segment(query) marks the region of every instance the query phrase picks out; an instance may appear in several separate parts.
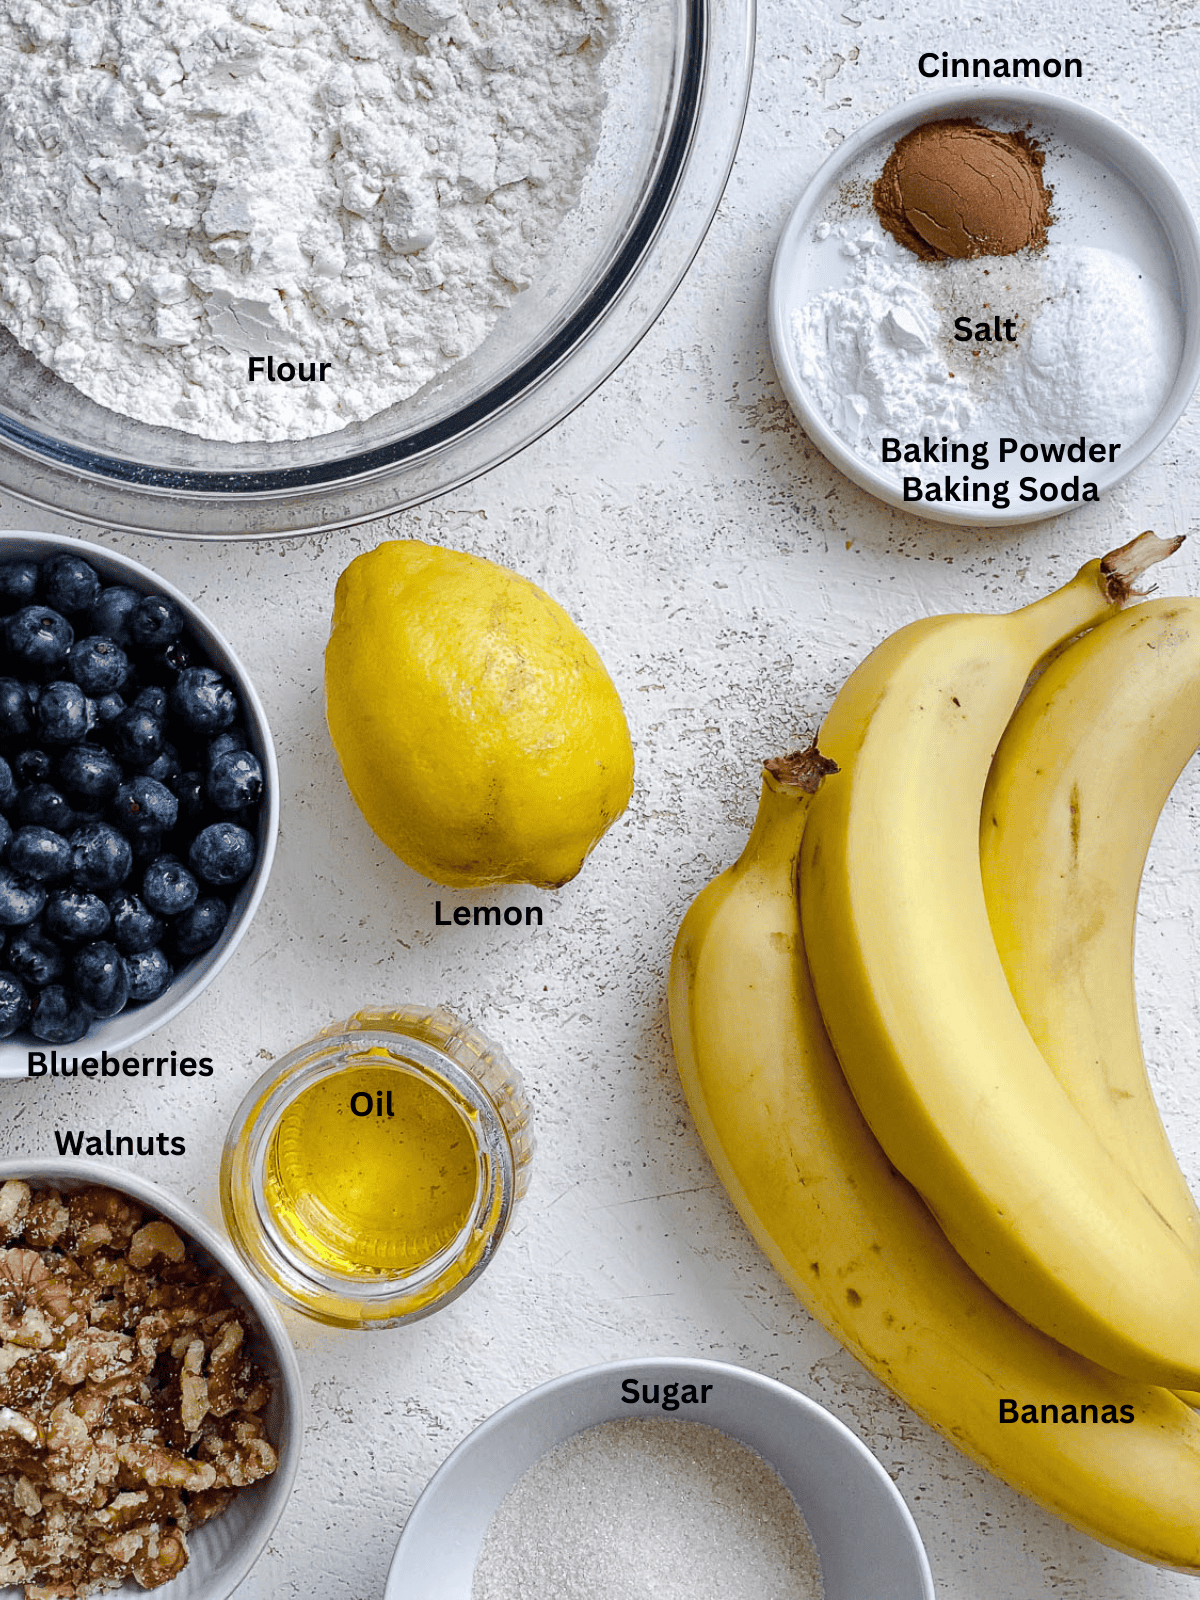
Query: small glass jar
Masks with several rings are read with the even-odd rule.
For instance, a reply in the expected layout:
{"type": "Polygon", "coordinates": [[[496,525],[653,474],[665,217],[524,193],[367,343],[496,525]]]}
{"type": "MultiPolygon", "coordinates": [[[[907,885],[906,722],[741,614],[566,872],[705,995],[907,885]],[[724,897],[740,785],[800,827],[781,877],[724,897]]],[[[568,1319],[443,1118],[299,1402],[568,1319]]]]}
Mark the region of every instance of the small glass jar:
{"type": "Polygon", "coordinates": [[[497,1046],[445,1010],[404,1007],[362,1010],[345,1022],[331,1025],[277,1062],[244,1099],[228,1131],[221,1163],[221,1198],[227,1229],[252,1271],[283,1302],[325,1323],[354,1328],[385,1328],[422,1318],[458,1296],[489,1263],[527,1185],[533,1145],[531,1114],[520,1077],[497,1046]]]}

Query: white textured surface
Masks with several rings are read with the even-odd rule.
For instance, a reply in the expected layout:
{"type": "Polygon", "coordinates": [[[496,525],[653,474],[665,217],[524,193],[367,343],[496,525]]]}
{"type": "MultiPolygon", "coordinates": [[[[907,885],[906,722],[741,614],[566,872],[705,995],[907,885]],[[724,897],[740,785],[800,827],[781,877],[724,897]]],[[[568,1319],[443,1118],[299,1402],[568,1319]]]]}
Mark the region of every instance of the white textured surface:
{"type": "MultiPolygon", "coordinates": [[[[793,1384],[831,1408],[878,1454],[915,1512],[942,1600],[1158,1600],[1196,1595],[1196,1580],[1142,1566],[1075,1534],[980,1472],[890,1396],[804,1314],[752,1244],[711,1173],[682,1102],[668,1046],[662,988],[673,934],[687,902],[740,849],[755,803],[758,760],[810,734],[852,664],[890,629],[928,611],[1008,607],[1064,579],[1084,560],[1144,529],[1190,532],[1200,460],[1196,404],[1159,453],[1103,503],[1040,525],[968,536],[883,508],[837,474],[794,425],[770,367],[763,319],[772,249],[795,198],[830,146],[894,102],[931,87],[915,71],[923,48],[978,55],[1082,55],[1088,71],[1080,92],[1148,140],[1200,208],[1200,49],[1192,9],[1180,0],[1071,6],[1064,0],[1023,0],[974,14],[943,4],[900,12],[875,0],[838,9],[807,0],[763,0],[752,111],[727,198],[698,261],[668,311],[619,373],[566,423],[505,467],[430,506],[356,531],[285,544],[234,547],[113,539],[194,595],[254,672],[278,741],[284,794],[279,856],[263,908],[235,961],[159,1043],[213,1055],[217,1075],[181,1086],[25,1084],[3,1089],[12,1153],[50,1154],[54,1126],[185,1133],[188,1155],[139,1165],[216,1215],[216,1168],[225,1125],[249,1083],[274,1055],[354,1006],[402,997],[445,1002],[495,1034],[527,1075],[541,1137],[532,1189],[495,1264],[468,1296],[412,1330],[356,1337],[291,1320],[310,1394],[306,1456],[292,1504],[240,1600],[362,1600],[379,1594],[403,1516],[432,1471],[473,1425],[522,1389],[579,1365],[645,1353],[692,1353],[737,1361],[793,1384]],[[633,806],[574,883],[550,897],[542,930],[435,928],[434,890],[377,845],[344,790],[323,728],[320,663],[336,576],[355,554],[387,536],[417,536],[507,562],[542,584],[571,610],[601,650],[625,698],[640,762],[633,806]]],[[[1171,801],[1144,890],[1138,962],[1147,1042],[1173,1139],[1194,1184],[1200,1184],[1200,938],[1195,901],[1200,772],[1188,771],[1171,801]]],[[[1200,536],[1177,557],[1163,589],[1200,593],[1200,536]]],[[[4,523],[84,532],[6,504],[4,523]]]]}

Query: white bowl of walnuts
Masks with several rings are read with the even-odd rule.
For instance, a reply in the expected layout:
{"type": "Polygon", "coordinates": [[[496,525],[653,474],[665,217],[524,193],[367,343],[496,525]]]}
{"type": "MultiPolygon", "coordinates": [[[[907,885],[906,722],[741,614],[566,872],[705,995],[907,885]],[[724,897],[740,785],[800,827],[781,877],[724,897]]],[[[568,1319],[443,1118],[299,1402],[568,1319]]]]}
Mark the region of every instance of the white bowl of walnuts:
{"type": "Polygon", "coordinates": [[[51,1593],[66,1600],[102,1592],[128,1596],[160,1588],[174,1600],[222,1600],[233,1593],[264,1548],[288,1498],[297,1468],[302,1430],[300,1376],[290,1341],[275,1310],[226,1242],[187,1205],[153,1184],[93,1161],[0,1161],[0,1596],[51,1593]]]}

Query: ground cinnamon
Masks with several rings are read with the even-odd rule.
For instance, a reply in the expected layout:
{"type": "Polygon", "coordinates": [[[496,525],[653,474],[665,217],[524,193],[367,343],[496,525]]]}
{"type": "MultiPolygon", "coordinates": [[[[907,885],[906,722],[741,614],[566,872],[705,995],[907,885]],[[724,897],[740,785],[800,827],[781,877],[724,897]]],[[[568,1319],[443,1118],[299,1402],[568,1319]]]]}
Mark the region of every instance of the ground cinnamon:
{"type": "Polygon", "coordinates": [[[1026,248],[1039,248],[1045,243],[1052,193],[1042,181],[1044,154],[1035,141],[1022,132],[999,132],[968,119],[946,119],[922,124],[897,141],[872,192],[875,208],[884,228],[923,260],[962,259],[990,255],[1007,255],[1026,248]]]}

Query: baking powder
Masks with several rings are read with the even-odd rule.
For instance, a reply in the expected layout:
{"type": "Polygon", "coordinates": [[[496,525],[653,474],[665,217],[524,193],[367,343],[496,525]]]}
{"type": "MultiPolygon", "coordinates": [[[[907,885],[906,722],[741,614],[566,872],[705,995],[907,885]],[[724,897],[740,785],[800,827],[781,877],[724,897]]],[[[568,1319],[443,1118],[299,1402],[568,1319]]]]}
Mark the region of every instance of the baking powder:
{"type": "Polygon", "coordinates": [[[498,316],[529,283],[560,219],[574,202],[596,142],[603,97],[599,74],[611,13],[598,0],[158,0],[150,7],[137,0],[0,0],[0,322],[44,364],[106,407],[142,420],[226,440],[304,438],[334,430],[404,399],[480,345],[498,316]]]}

